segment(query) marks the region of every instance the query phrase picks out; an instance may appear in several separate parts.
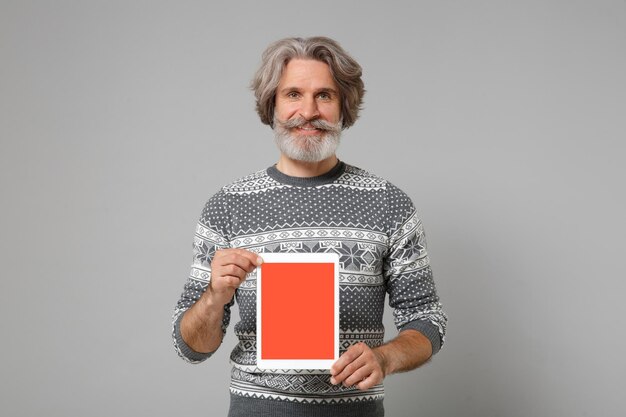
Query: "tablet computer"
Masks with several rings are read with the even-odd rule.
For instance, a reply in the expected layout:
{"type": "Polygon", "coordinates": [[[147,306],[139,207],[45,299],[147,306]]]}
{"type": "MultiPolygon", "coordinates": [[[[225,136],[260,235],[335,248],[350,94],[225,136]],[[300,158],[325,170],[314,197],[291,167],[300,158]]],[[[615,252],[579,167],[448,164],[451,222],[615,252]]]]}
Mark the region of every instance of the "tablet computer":
{"type": "Polygon", "coordinates": [[[339,356],[339,255],[334,253],[311,254],[285,253],[260,253],[264,263],[257,269],[257,367],[261,369],[329,369],[339,356]]]}

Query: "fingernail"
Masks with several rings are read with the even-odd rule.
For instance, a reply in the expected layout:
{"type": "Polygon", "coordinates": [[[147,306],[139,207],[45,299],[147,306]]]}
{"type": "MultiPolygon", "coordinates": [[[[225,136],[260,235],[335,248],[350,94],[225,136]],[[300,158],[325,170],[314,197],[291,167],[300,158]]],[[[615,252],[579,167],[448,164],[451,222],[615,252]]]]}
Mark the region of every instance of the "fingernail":
{"type": "Polygon", "coordinates": [[[257,257],[257,265],[261,265],[263,263],[263,259],[261,257],[257,257]]]}

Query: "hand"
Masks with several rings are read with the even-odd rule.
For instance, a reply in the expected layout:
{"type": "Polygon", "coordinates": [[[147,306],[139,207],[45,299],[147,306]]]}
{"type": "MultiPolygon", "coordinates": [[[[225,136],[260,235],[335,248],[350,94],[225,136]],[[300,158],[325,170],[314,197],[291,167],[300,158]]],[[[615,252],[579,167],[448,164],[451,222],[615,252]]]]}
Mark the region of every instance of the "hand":
{"type": "Polygon", "coordinates": [[[382,382],[385,376],[385,365],[384,357],[364,343],[360,342],[350,347],[331,367],[331,383],[336,385],[342,383],[347,387],[355,385],[359,390],[366,390],[382,382]]]}
{"type": "Polygon", "coordinates": [[[254,270],[257,266],[261,265],[263,260],[256,254],[247,250],[234,248],[215,251],[216,252],[211,263],[211,279],[207,293],[216,304],[223,306],[230,302],[233,297],[236,290],[245,279],[246,275],[254,270]]]}

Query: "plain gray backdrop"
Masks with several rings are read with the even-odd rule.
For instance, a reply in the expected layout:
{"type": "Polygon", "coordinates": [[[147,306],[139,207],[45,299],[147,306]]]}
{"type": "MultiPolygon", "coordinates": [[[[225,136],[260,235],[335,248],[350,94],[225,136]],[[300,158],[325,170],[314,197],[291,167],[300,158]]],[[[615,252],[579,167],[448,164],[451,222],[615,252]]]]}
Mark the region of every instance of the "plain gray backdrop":
{"type": "MultiPolygon", "coordinates": [[[[367,92],[360,120],[345,133],[338,157],[390,180],[411,195],[425,224],[438,291],[450,319],[446,345],[430,364],[410,373],[390,376],[386,381],[388,416],[623,416],[626,337],[624,330],[625,141],[626,5],[624,1],[409,1],[402,2],[182,1],[0,1],[0,236],[1,276],[0,414],[4,416],[224,416],[228,407],[229,353],[235,342],[231,328],[222,348],[208,362],[192,367],[178,358],[170,341],[170,318],[189,270],[194,227],[205,200],[224,184],[277,161],[271,130],[259,122],[248,85],[266,45],[280,37],[324,35],[337,39],[363,66],[367,92]]],[[[396,334],[387,310],[387,339],[396,334]]]]}

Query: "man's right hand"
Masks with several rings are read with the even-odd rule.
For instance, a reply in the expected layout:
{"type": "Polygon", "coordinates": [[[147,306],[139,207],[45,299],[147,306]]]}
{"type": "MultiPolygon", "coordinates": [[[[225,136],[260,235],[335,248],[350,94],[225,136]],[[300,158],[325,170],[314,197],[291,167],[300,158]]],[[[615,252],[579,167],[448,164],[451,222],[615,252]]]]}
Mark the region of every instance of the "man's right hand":
{"type": "Polygon", "coordinates": [[[211,280],[207,289],[200,298],[182,317],[180,328],[182,338],[190,348],[197,352],[204,353],[214,352],[220,346],[223,336],[221,326],[224,313],[224,306],[231,301],[236,290],[244,280],[247,273],[251,272],[262,263],[262,259],[255,253],[242,249],[224,249],[216,252],[211,263],[211,280]]]}
{"type": "Polygon", "coordinates": [[[213,303],[224,306],[229,303],[233,297],[236,290],[245,279],[246,275],[262,264],[263,260],[256,254],[250,251],[243,249],[234,248],[230,249],[217,250],[211,263],[211,280],[207,292],[213,303]]]}

